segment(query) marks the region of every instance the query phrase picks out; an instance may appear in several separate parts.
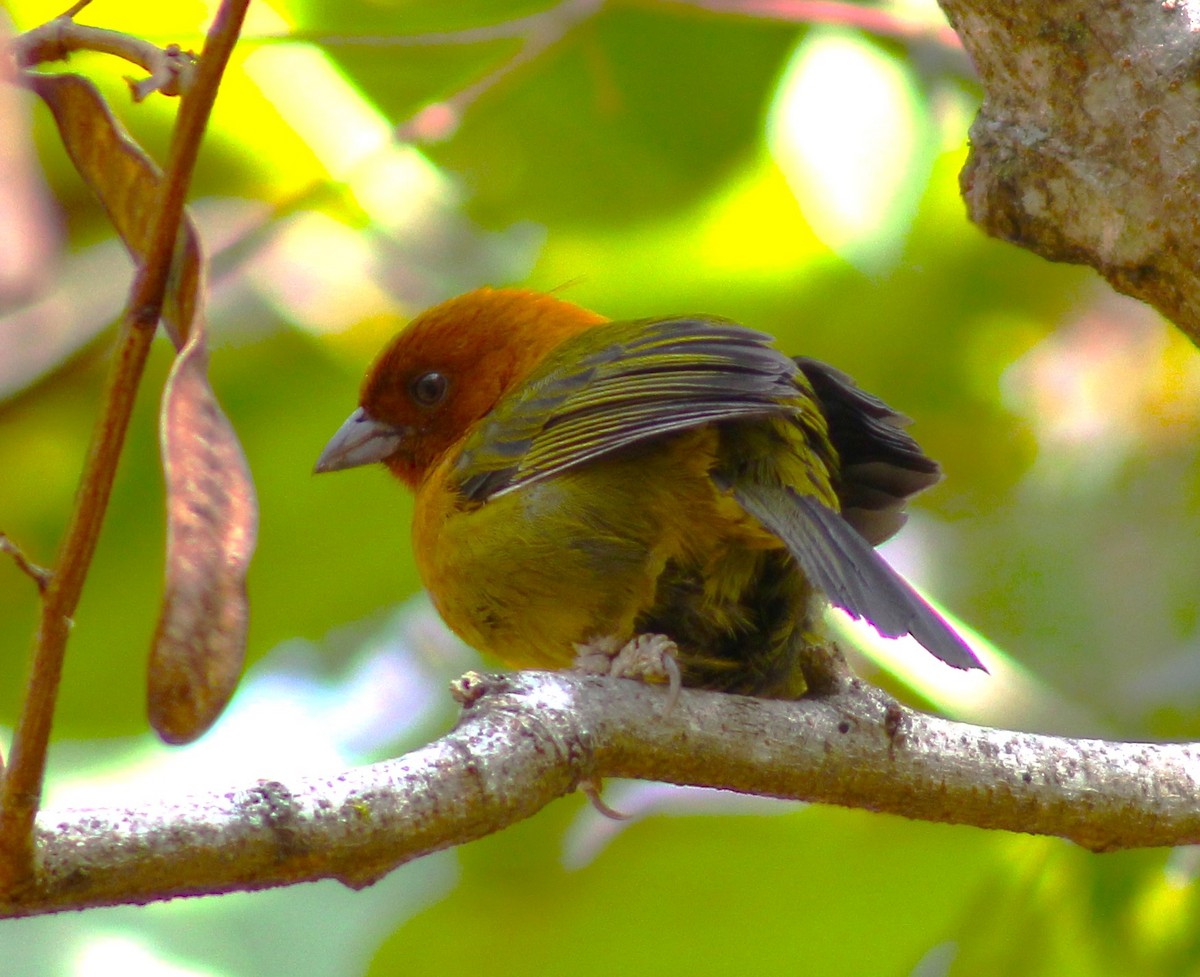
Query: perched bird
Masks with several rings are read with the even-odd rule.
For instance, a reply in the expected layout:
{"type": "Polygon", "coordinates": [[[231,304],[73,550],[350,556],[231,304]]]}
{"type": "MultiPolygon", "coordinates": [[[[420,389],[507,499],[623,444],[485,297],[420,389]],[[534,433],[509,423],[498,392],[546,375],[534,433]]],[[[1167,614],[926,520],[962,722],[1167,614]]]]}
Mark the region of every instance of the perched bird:
{"type": "Polygon", "coordinates": [[[464,641],[514,667],[567,667],[578,650],[614,654],[646,635],[659,635],[685,685],[767,696],[802,695],[806,654],[823,642],[818,622],[823,600],[865,619],[886,637],[910,634],[935,656],[958,669],[982,667],[965,643],[872,548],[903,525],[906,498],[937,482],[941,472],[901,427],[908,421],[830,366],[778,352],[767,335],[720,318],[702,315],[614,322],[560,299],[531,291],[485,288],[454,298],[421,314],[385,348],[366,376],[357,409],[328,443],[315,468],[319,473],[381,461],[416,494],[412,537],[417,565],[439,614],[464,641]]]}

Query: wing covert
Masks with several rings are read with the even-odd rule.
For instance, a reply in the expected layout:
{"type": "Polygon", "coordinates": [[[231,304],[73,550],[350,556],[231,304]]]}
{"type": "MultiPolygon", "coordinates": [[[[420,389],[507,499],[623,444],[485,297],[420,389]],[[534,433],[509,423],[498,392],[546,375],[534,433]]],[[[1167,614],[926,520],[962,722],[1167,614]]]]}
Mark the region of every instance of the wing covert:
{"type": "Polygon", "coordinates": [[[795,362],[772,346],[770,336],[715,317],[683,317],[602,324],[563,343],[521,387],[504,397],[464,446],[457,463],[460,489],[468,498],[479,502],[616,452],[627,446],[720,421],[813,411],[806,394],[807,384],[795,362]]]}

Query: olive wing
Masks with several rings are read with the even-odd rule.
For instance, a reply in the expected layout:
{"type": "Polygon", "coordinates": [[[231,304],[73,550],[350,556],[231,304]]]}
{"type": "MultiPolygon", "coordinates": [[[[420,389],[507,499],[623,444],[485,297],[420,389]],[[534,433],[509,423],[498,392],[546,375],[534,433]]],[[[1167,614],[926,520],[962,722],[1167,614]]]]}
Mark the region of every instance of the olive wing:
{"type": "Polygon", "coordinates": [[[525,384],[502,399],[463,447],[456,466],[460,492],[477,503],[588,463],[629,446],[710,423],[761,416],[815,414],[815,403],[804,393],[808,385],[795,362],[774,348],[770,336],[715,317],[685,317],[608,323],[569,339],[554,351],[525,384]]]}

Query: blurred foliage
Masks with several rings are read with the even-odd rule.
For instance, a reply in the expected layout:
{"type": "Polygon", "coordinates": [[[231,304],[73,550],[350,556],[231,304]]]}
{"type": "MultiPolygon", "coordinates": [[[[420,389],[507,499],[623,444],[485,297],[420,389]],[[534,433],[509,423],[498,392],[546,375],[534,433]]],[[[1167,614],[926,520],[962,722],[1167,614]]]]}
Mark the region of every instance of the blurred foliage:
{"type": "MultiPolygon", "coordinates": [[[[948,607],[1010,654],[1098,735],[1200,737],[1200,569],[1193,555],[1200,524],[1198,357],[1163,324],[1080,269],[1052,265],[984,237],[965,221],[956,183],[975,90],[922,40],[902,43],[836,33],[891,66],[890,80],[916,108],[908,124],[918,151],[902,156],[860,134],[868,159],[915,203],[866,230],[876,258],[821,240],[811,204],[831,189],[803,182],[778,151],[782,139],[817,153],[832,134],[789,130],[781,85],[830,32],[795,23],[704,15],[681,3],[613,2],[588,13],[581,3],[282,0],[256,5],[215,111],[195,182],[199,223],[215,265],[211,281],[212,381],[248,452],[262,503],[261,539],[251,574],[251,658],[258,676],[296,667],[312,683],[361,654],[340,637],[297,665],[277,651],[379,615],[419,589],[407,542],[409,499],[379,470],[309,478],[319,448],[354,405],[357,380],[381,342],[421,305],[484,282],[545,287],[616,317],[707,310],[776,332],[786,348],[831,361],[916,419],[914,431],[948,476],[919,506],[904,566],[948,607]],[[389,127],[489,76],[524,43],[501,25],[549,10],[579,14],[558,40],[468,105],[450,139],[418,149],[387,139],[389,127]],[[473,44],[419,34],[492,27],[473,44]]],[[[121,957],[126,973],[313,974],[371,974],[509,972],[1167,975],[1200,973],[1194,855],[1190,850],[1095,856],[1059,843],[810,807],[784,815],[664,813],[624,827],[582,868],[563,867],[564,834],[589,812],[565,801],[527,823],[439,859],[460,872],[404,867],[386,884],[407,899],[312,888],[205,902],[211,912],[168,906],[0,925],[0,948],[19,938],[27,973],[88,973],[82,948],[112,929],[143,955],[121,957]],[[269,945],[303,933],[306,955],[271,958],[269,945]],[[355,944],[307,937],[341,931],[370,907],[355,944]],[[234,930],[251,953],[216,952],[234,930]]],[[[96,411],[111,330],[132,270],[63,154],[43,109],[19,103],[6,116],[28,127],[38,166],[23,175],[42,216],[27,223],[27,253],[49,255],[21,270],[18,251],[0,279],[0,525],[37,563],[52,564],[96,411]]],[[[163,500],[154,420],[170,353],[164,342],[153,357],[69,650],[51,774],[69,781],[73,740],[99,743],[115,755],[144,746],[144,663],[161,589],[163,500]]],[[[0,724],[15,718],[37,607],[32,583],[0,560],[0,724]]],[[[81,20],[198,47],[205,5],[97,1],[81,20]]],[[[110,59],[76,56],[69,67],[95,78],[133,134],[161,158],[176,106],[162,97],[132,107],[110,59]]],[[[13,0],[5,5],[18,31],[60,12],[55,3],[13,0]]],[[[849,97],[852,76],[823,97],[849,97]]],[[[17,221],[15,193],[0,220],[17,221]]]]}

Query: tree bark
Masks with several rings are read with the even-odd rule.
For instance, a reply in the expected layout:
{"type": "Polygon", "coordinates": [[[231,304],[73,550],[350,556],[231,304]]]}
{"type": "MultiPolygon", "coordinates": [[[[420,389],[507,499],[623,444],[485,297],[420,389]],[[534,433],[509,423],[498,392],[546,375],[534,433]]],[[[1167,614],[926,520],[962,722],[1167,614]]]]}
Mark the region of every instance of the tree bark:
{"type": "Polygon", "coordinates": [[[1200,115],[1200,7],[1188,0],[939,0],[974,63],[984,89],[984,101],[972,127],[970,156],[960,178],[970,217],[988,233],[1020,245],[1050,259],[1092,265],[1118,290],[1148,302],[1200,343],[1200,115]]]}
{"type": "Polygon", "coordinates": [[[454,732],[404,757],[323,779],[259,783],[142,808],[44,811],[38,819],[38,866],[30,886],[0,898],[0,916],[17,916],[235,890],[252,890],[329,877],[364,887],[405,861],[497,831],[538,811],[552,800],[606,777],[633,777],[871,809],[926,820],[1060,836],[1095,850],[1200,842],[1200,745],[1120,743],[1012,732],[948,721],[911,710],[856,679],[840,694],[789,702],[685,690],[668,712],[663,688],[569,673],[524,672],[491,676],[468,673],[456,687],[465,712],[454,732]]]}

